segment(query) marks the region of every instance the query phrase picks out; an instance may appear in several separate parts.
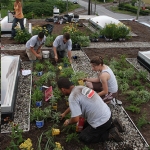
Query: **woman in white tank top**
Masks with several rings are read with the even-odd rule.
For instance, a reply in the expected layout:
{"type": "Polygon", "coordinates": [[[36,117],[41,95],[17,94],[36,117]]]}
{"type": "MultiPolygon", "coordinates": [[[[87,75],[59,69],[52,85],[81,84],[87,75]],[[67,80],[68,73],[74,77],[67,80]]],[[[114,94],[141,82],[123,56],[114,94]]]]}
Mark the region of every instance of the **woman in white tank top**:
{"type": "Polygon", "coordinates": [[[99,73],[98,72],[98,77],[96,78],[87,78],[85,79],[86,83],[86,86],[98,92],[99,96],[104,100],[104,102],[108,103],[114,98],[117,96],[118,86],[116,78],[113,72],[107,65],[103,64],[103,60],[102,57],[96,56],[95,57],[91,59],[90,64],[91,62],[92,70],[94,71],[98,71],[99,73]]]}

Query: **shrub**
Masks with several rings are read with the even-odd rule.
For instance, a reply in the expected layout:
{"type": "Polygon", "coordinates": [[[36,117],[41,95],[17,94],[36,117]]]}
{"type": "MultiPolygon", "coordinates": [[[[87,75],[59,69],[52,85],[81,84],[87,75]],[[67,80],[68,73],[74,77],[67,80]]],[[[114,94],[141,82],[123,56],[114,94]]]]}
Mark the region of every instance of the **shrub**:
{"type": "Polygon", "coordinates": [[[48,36],[48,34],[49,34],[47,29],[45,28],[47,27],[41,27],[38,25],[33,27],[32,28],[32,35],[38,35],[39,32],[42,32],[46,35],[44,36],[48,36]]]}
{"type": "Polygon", "coordinates": [[[73,44],[75,44],[79,42],[79,36],[83,36],[83,34],[80,30],[79,32],[79,29],[78,29],[76,24],[70,23],[70,24],[63,27],[63,33],[67,33],[66,32],[70,34],[71,38],[73,44]]]}
{"type": "Polygon", "coordinates": [[[50,47],[54,46],[53,45],[53,41],[55,40],[56,36],[57,35],[48,35],[45,42],[45,46],[50,47]]]}
{"type": "Polygon", "coordinates": [[[16,36],[14,37],[15,41],[16,41],[23,44],[27,42],[31,37],[31,35],[27,30],[27,29],[22,30],[20,29],[16,29],[16,36]]]}
{"type": "Polygon", "coordinates": [[[111,39],[115,39],[113,40],[117,39],[122,38],[127,38],[127,36],[130,32],[130,28],[126,26],[122,23],[117,24],[117,25],[113,23],[109,23],[111,24],[106,24],[104,28],[100,31],[101,35],[104,35],[106,38],[111,39]]]}

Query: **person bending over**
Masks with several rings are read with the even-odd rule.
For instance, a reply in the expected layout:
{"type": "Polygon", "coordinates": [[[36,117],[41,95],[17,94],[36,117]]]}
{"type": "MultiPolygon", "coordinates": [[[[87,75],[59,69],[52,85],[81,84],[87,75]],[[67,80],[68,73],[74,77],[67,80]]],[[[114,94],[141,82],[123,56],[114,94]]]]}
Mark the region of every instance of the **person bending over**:
{"type": "Polygon", "coordinates": [[[28,40],[26,44],[26,52],[28,56],[29,60],[31,60],[42,59],[41,48],[44,43],[45,43],[46,37],[43,32],[39,32],[39,34],[37,35],[35,35],[28,40]]]}
{"type": "Polygon", "coordinates": [[[71,56],[72,44],[72,40],[70,38],[70,34],[68,33],[64,33],[64,35],[61,35],[57,36],[53,43],[53,48],[54,56],[56,63],[58,60],[58,56],[61,58],[66,57],[68,54],[68,56],[70,63],[72,63],[71,56]]]}
{"type": "Polygon", "coordinates": [[[70,82],[68,78],[60,78],[57,83],[59,88],[64,95],[69,95],[69,108],[64,111],[61,115],[62,119],[63,118],[70,112],[71,112],[71,118],[66,120],[64,123],[64,127],[78,122],[81,116],[86,119],[86,122],[83,128],[83,129],[79,135],[79,140],[80,140],[85,143],[92,143],[103,142],[107,140],[113,139],[117,142],[119,142],[123,141],[123,139],[118,131],[118,128],[122,133],[123,129],[123,128],[120,122],[112,123],[111,111],[107,105],[95,91],[84,86],[75,86],[70,82]],[[116,127],[113,125],[116,124],[116,127]]]}

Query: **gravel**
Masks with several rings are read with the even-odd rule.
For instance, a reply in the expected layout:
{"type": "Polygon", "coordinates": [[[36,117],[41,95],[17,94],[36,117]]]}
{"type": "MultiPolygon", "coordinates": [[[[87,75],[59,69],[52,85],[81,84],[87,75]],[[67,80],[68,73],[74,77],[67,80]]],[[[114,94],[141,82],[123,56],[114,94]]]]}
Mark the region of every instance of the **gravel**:
{"type": "MultiPolygon", "coordinates": [[[[108,149],[111,150],[120,150],[118,149],[126,150],[124,149],[128,150],[132,149],[137,150],[148,150],[148,145],[144,138],[140,132],[136,127],[134,123],[133,123],[131,119],[128,115],[127,113],[122,106],[116,105],[115,106],[111,105],[110,104],[110,108],[112,113],[113,120],[115,118],[119,118],[121,121],[125,129],[125,132],[121,133],[122,136],[124,140],[123,142],[117,143],[113,141],[109,141],[104,144],[106,144],[108,149]]],[[[86,72],[88,75],[88,77],[95,77],[97,76],[97,72],[93,72],[91,69],[91,67],[88,56],[83,52],[81,51],[73,51],[72,54],[73,56],[77,56],[78,58],[77,60],[73,60],[72,65],[73,68],[75,72],[82,71],[86,72]]]]}
{"type": "MultiPolygon", "coordinates": [[[[31,97],[30,99],[31,91],[31,83],[32,75],[24,76],[21,74],[20,74],[18,86],[18,90],[16,100],[15,110],[14,115],[14,122],[15,124],[19,124],[19,128],[22,129],[24,130],[22,131],[29,131],[30,127],[30,103],[31,97]]],[[[11,126],[8,124],[4,124],[2,125],[1,126],[1,133],[7,133],[11,131],[11,126]]],[[[27,70],[32,68],[32,63],[28,62],[21,62],[21,68],[27,70]]]]}

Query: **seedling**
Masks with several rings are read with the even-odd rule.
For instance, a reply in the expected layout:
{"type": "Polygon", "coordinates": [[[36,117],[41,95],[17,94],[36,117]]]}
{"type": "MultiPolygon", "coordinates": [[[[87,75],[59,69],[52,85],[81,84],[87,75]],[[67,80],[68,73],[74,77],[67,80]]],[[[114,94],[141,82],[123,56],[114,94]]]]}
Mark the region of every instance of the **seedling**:
{"type": "Polygon", "coordinates": [[[64,67],[68,67],[69,63],[70,65],[69,61],[67,57],[66,57],[62,58],[62,59],[64,66],[64,67]]]}
{"type": "Polygon", "coordinates": [[[44,65],[40,63],[36,63],[35,66],[35,68],[38,72],[43,71],[44,67],[44,65]]]}
{"type": "Polygon", "coordinates": [[[79,142],[78,135],[77,133],[70,133],[72,134],[68,134],[66,137],[66,142],[70,142],[74,140],[75,141],[79,142]]]}
{"type": "Polygon", "coordinates": [[[129,105],[131,106],[126,107],[126,111],[127,110],[137,113],[140,113],[140,108],[134,105],[129,105]]]}
{"type": "Polygon", "coordinates": [[[138,119],[137,124],[137,126],[140,130],[141,128],[141,127],[149,123],[147,119],[147,117],[145,113],[138,119]]]}
{"type": "Polygon", "coordinates": [[[61,71],[61,75],[59,76],[64,77],[70,77],[73,73],[73,69],[70,67],[66,68],[63,68],[61,71]]]}
{"type": "Polygon", "coordinates": [[[62,93],[61,92],[58,88],[57,86],[53,91],[53,95],[57,101],[61,99],[62,93]]]}
{"type": "Polygon", "coordinates": [[[37,108],[32,108],[32,110],[30,116],[30,120],[32,121],[36,120],[34,121],[40,121],[46,118],[45,112],[40,108],[39,107],[37,108]]]}
{"type": "Polygon", "coordinates": [[[35,106],[36,101],[42,101],[44,95],[43,94],[41,90],[38,89],[40,88],[36,88],[33,92],[33,94],[31,96],[32,104],[34,104],[35,106]]]}
{"type": "Polygon", "coordinates": [[[56,123],[57,125],[60,121],[60,116],[61,118],[60,113],[61,112],[53,112],[52,115],[52,121],[56,123]]]}

